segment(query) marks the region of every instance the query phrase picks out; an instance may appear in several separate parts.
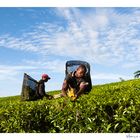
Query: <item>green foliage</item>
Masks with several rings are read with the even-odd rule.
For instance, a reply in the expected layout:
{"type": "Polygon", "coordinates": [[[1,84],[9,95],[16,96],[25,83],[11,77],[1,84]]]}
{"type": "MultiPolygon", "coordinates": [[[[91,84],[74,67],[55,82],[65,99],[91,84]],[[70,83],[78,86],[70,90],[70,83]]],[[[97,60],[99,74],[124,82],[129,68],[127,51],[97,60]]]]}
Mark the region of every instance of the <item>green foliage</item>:
{"type": "MultiPolygon", "coordinates": [[[[73,103],[68,97],[49,100],[45,98],[43,100],[33,101],[29,101],[21,102],[19,96],[11,97],[0,98],[0,132],[3,133],[5,132],[10,133],[16,132],[19,133],[23,133],[27,132],[32,133],[89,133],[123,133],[121,132],[132,133],[134,132],[139,133],[140,131],[140,87],[140,79],[135,79],[137,80],[132,80],[102,85],[94,86],[92,90],[89,94],[84,95],[79,98],[73,103]]],[[[53,92],[48,92],[51,94],[57,94],[61,91],[55,91],[53,92]]]]}

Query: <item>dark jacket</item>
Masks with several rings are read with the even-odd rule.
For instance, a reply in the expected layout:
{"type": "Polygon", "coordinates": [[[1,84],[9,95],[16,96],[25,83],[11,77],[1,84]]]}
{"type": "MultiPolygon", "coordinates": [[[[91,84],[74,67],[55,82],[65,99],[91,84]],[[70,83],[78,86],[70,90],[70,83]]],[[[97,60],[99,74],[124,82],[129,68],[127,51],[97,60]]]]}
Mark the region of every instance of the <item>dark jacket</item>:
{"type": "Polygon", "coordinates": [[[66,82],[63,83],[62,90],[66,90],[65,91],[69,89],[67,88],[72,88],[76,90],[77,92],[79,89],[79,85],[80,87],[81,82],[87,82],[85,79],[85,77],[79,78],[78,79],[75,75],[75,71],[74,73],[71,73],[66,76],[65,79],[66,82]]]}
{"type": "Polygon", "coordinates": [[[38,82],[37,95],[39,98],[43,98],[45,95],[45,84],[43,80],[42,79],[38,82]]]}

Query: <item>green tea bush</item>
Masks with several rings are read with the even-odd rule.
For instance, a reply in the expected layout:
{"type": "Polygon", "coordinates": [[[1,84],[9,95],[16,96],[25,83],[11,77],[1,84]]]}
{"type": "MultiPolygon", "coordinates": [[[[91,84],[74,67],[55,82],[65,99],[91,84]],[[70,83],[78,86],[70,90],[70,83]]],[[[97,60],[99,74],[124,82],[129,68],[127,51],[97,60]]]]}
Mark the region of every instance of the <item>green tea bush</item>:
{"type": "MultiPolygon", "coordinates": [[[[29,101],[21,102],[19,96],[11,97],[0,98],[0,132],[3,133],[27,133],[25,132],[34,133],[121,133],[125,132],[126,133],[130,133],[134,132],[139,133],[140,131],[140,86],[140,80],[139,79],[135,80],[132,80],[102,85],[94,86],[92,90],[88,95],[84,95],[79,98],[73,103],[68,97],[50,100],[46,99],[35,101],[29,101]]],[[[60,91],[53,91],[55,92],[50,92],[50,94],[56,94],[60,91]]]]}

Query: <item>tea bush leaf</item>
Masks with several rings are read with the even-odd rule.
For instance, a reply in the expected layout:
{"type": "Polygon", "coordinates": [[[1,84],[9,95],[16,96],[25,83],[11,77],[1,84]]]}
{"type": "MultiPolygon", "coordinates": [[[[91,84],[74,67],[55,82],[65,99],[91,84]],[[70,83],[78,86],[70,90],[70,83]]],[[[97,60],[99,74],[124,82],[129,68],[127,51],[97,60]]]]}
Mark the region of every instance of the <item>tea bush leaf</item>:
{"type": "MultiPolygon", "coordinates": [[[[79,98],[73,103],[69,98],[61,98],[57,99],[49,100],[45,98],[43,100],[33,101],[26,101],[24,102],[20,101],[20,96],[17,96],[0,98],[0,132],[3,133],[64,133],[125,133],[123,132],[132,133],[139,133],[140,131],[140,86],[140,82],[140,79],[130,80],[126,81],[94,86],[92,90],[89,94],[84,95],[79,98]]],[[[61,91],[53,91],[49,94],[57,94],[61,91]]]]}

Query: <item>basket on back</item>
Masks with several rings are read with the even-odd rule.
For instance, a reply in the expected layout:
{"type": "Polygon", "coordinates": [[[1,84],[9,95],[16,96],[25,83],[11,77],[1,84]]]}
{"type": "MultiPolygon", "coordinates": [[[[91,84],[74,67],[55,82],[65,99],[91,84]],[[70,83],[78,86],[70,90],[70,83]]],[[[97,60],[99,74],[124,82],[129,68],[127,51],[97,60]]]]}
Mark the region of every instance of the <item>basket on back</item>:
{"type": "Polygon", "coordinates": [[[84,61],[74,60],[70,60],[72,61],[68,61],[66,62],[66,66],[65,73],[66,75],[72,72],[76,71],[76,69],[77,69],[79,65],[85,65],[85,66],[87,70],[85,78],[88,83],[89,83],[85,90],[86,92],[90,92],[92,88],[92,83],[90,73],[90,66],[88,62],[84,61]]]}
{"type": "Polygon", "coordinates": [[[38,83],[37,81],[30,76],[25,73],[24,74],[22,87],[21,98],[22,101],[27,101],[36,100],[36,94],[38,83]]]}

